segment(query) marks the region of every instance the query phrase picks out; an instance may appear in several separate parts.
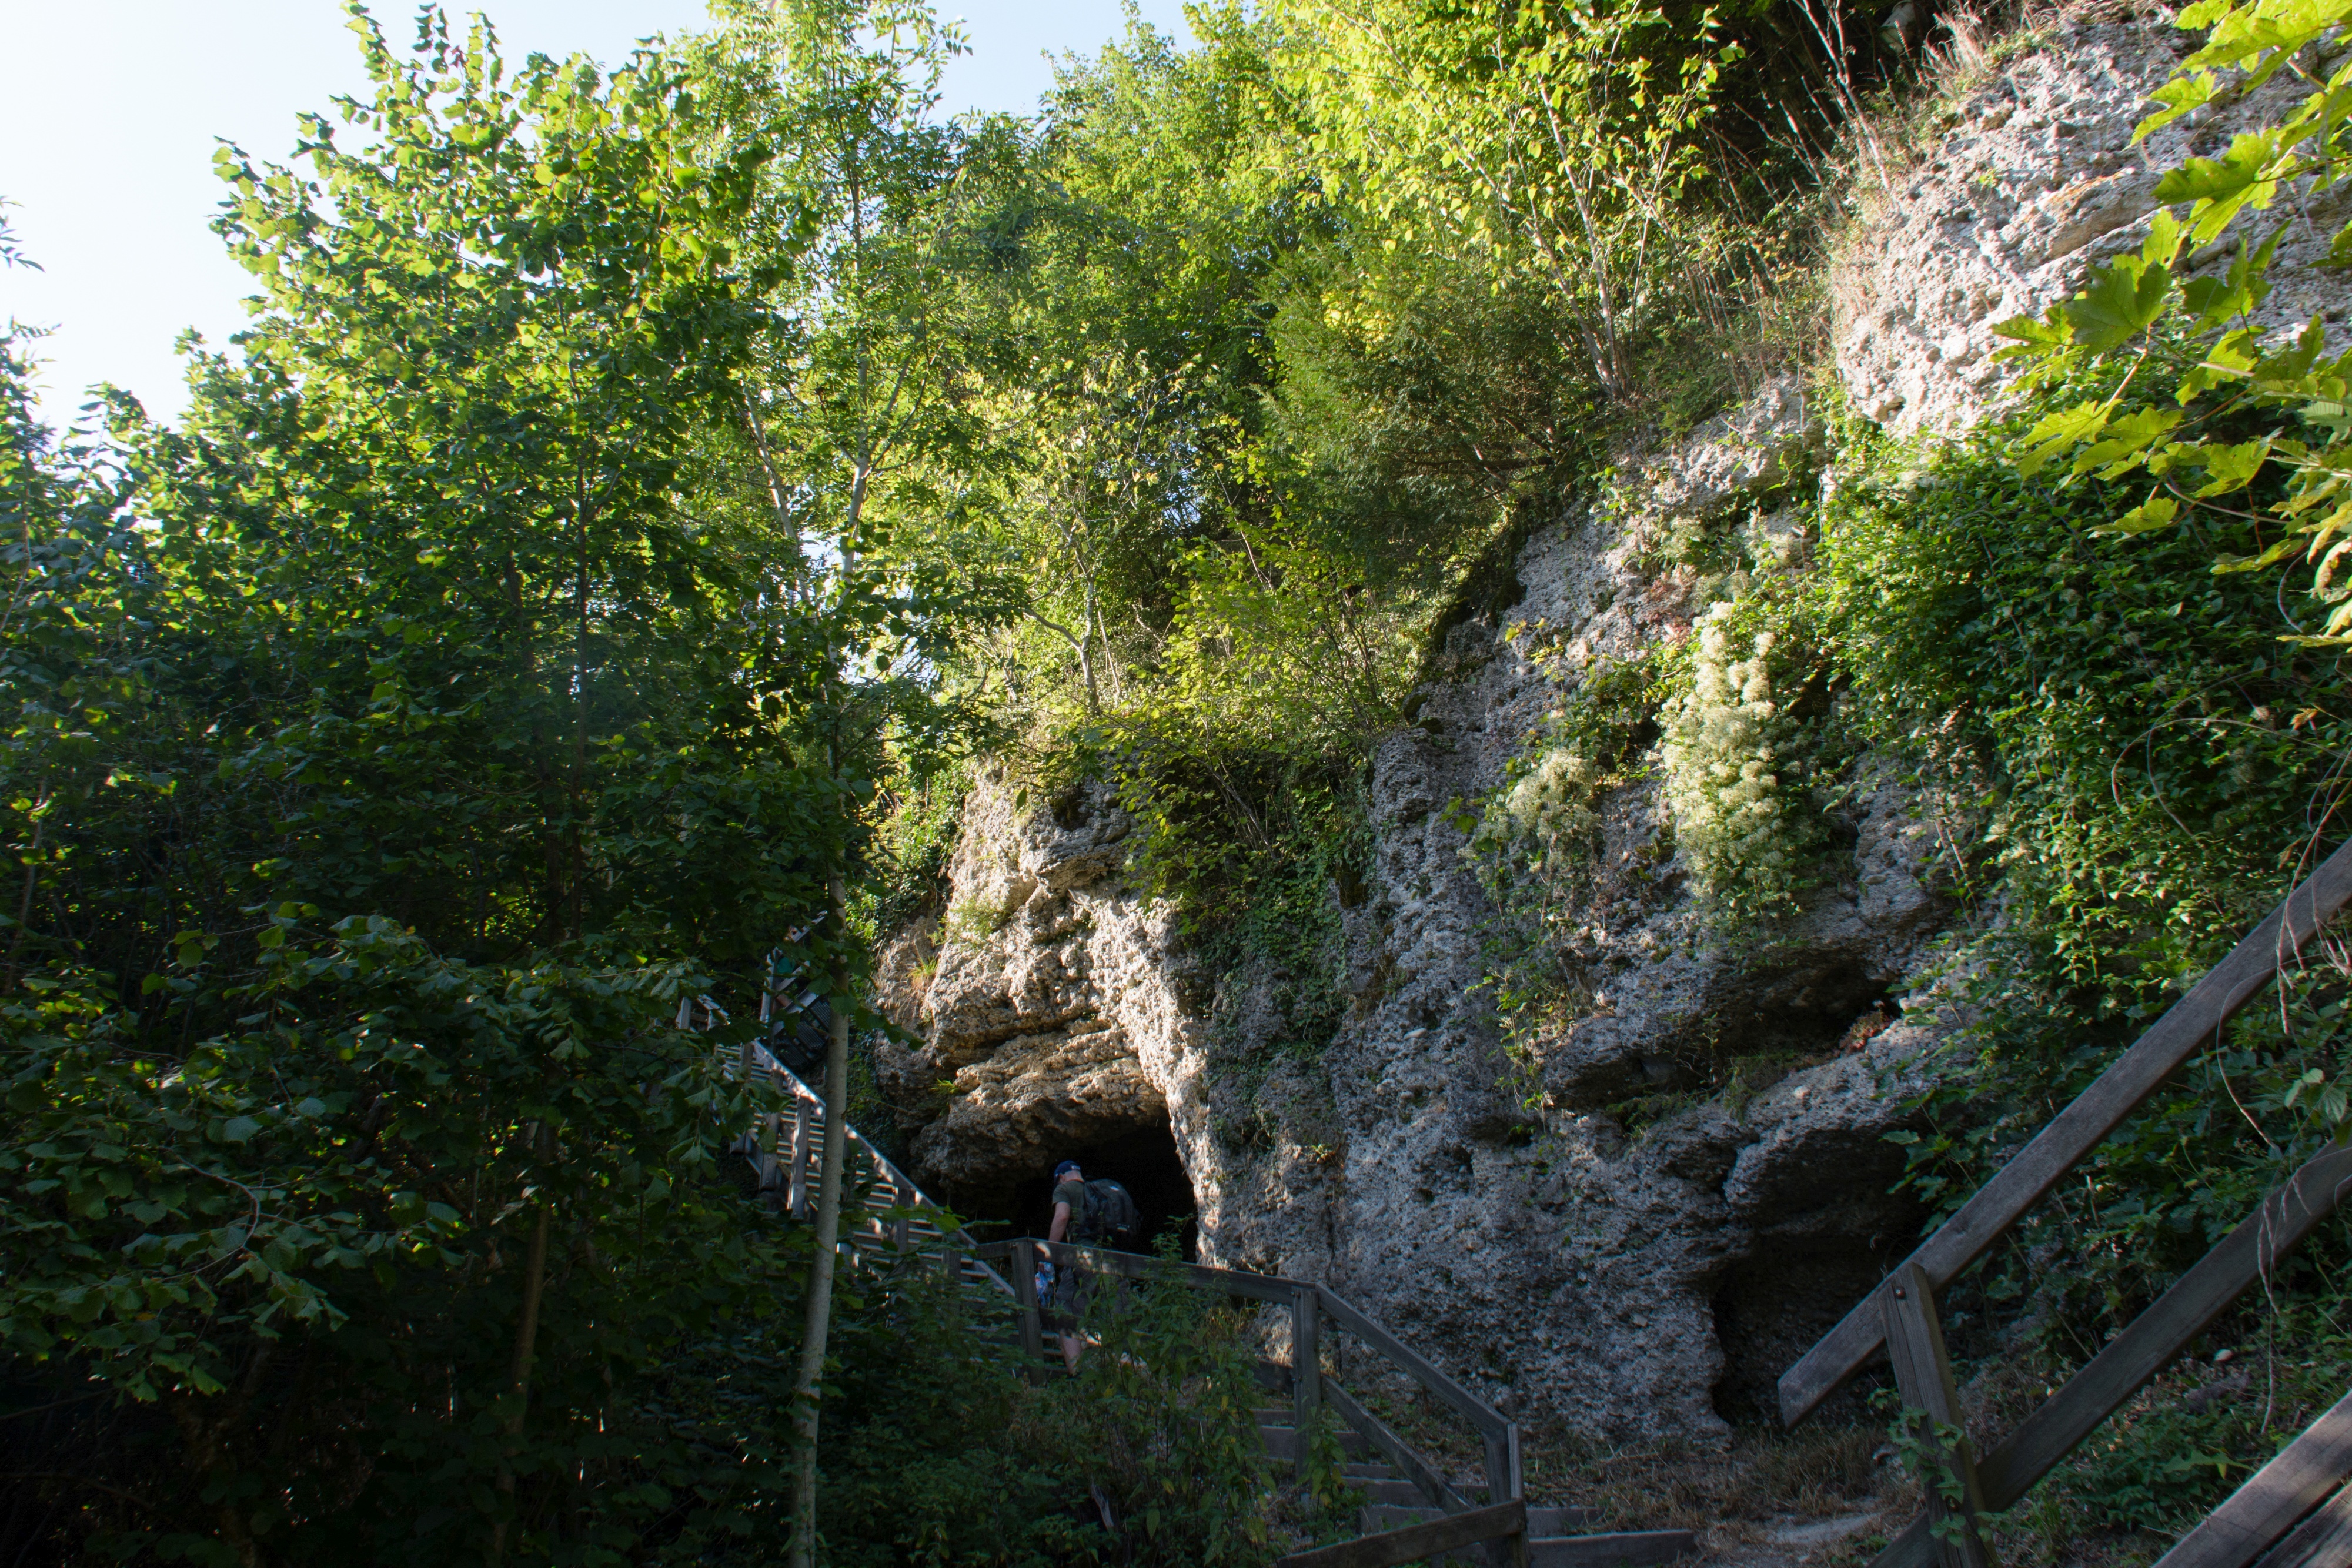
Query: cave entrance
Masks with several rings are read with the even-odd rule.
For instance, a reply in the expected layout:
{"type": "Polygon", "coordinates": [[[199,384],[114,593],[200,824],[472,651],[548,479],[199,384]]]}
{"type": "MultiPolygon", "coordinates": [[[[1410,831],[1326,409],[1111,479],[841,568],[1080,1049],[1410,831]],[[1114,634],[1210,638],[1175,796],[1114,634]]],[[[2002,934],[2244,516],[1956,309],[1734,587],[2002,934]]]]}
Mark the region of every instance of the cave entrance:
{"type": "MultiPolygon", "coordinates": [[[[1910,1251],[1911,1239],[1901,1233],[1874,1246],[1857,1238],[1780,1243],[1734,1265],[1721,1279],[1712,1301],[1714,1325],[1725,1363],[1712,1396],[1717,1414],[1737,1426],[1779,1427],[1778,1378],[1881,1282],[1895,1262],[1910,1251]]],[[[1849,1380],[1822,1408],[1831,1419],[1855,1419],[1864,1414],[1868,1393],[1886,1380],[1884,1363],[1849,1380]]]]}
{"type": "Polygon", "coordinates": [[[1013,1183],[1008,1219],[1015,1235],[1045,1236],[1051,1220],[1052,1167],[1065,1159],[1076,1159],[1087,1180],[1108,1178],[1122,1183],[1133,1197],[1140,1214],[1140,1230],[1131,1245],[1138,1250],[1150,1250],[1154,1239],[1173,1230],[1187,1261],[1194,1258],[1197,1239],[1196,1206],[1192,1186],[1169,1124],[1161,1121],[1148,1124],[1132,1124],[1054,1153],[1034,1174],[1013,1183]]]}

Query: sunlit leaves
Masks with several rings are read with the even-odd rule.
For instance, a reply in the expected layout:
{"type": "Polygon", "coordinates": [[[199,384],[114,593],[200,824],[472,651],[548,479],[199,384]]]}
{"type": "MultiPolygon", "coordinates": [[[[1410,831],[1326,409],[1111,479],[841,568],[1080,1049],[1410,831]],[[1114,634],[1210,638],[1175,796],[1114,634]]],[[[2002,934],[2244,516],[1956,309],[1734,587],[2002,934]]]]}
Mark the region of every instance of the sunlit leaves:
{"type": "Polygon", "coordinates": [[[2160,178],[2155,195],[2163,204],[2191,204],[2190,236],[2195,245],[2210,243],[2246,208],[2259,210],[2269,207],[2283,180],[2305,172],[2284,146],[2279,131],[2242,132],[2221,159],[2192,157],[2160,178]]]}
{"type": "MultiPolygon", "coordinates": [[[[2084,287],[2042,317],[2002,323],[1996,330],[2013,340],[2001,357],[2025,363],[2028,390],[2104,374],[2115,382],[2105,398],[2051,412],[2019,442],[2015,461],[2031,475],[2072,452],[2072,473],[2115,478],[2145,465],[2164,486],[2105,533],[2153,533],[2225,496],[2248,496],[2281,528],[2254,551],[2219,551],[2213,570],[2233,574],[2299,560],[2314,569],[2310,592],[2331,611],[2321,632],[2294,632],[2290,641],[2334,644],[2352,631],[2343,535],[2352,523],[2344,472],[2352,444],[2352,390],[2346,358],[2327,359],[2324,323],[2316,317],[2289,343],[2273,346],[2248,320],[2271,292],[2267,275],[2285,225],[2242,240],[2225,272],[2178,276],[2184,250],[2219,244],[2247,216],[2269,209],[2290,186],[2312,193],[2343,178],[2352,66],[2340,68],[2277,122],[2240,132],[2219,157],[2191,156],[2161,175],[2155,193],[2159,204],[2143,250],[2093,268],[2084,287]],[[2297,426],[2313,439],[2286,437],[2297,426]]],[[[2250,91],[2307,46],[2334,38],[2351,10],[2342,0],[2204,0],[2180,14],[2179,26],[2210,27],[2206,42],[2155,96],[2163,108],[2138,127],[2142,137],[2229,90],[2250,91]]]]}
{"type": "Polygon", "coordinates": [[[2137,337],[2155,322],[2166,306],[2172,278],[2168,268],[2126,256],[2094,271],[2088,286],[2058,311],[2071,331],[2069,340],[2095,353],[2117,348],[2137,337]]]}
{"type": "Polygon", "coordinates": [[[2053,458],[2097,438],[2106,427],[2112,415],[2112,405],[2103,401],[2084,402],[2044,413],[2017,444],[2017,461],[2021,471],[2030,476],[2037,474],[2053,458]]]}
{"type": "Polygon", "coordinates": [[[1471,237],[1496,270],[1496,287],[1526,281],[1546,288],[1589,328],[1593,374],[1610,393],[1624,391],[1633,342],[1651,323],[1663,250],[1703,253],[1709,242],[1685,198],[1709,173],[1701,137],[1726,64],[1739,57],[1738,45],[1714,46],[1715,12],[1697,17],[1698,45],[1664,48],[1669,20],[1660,10],[1480,5],[1443,16],[1383,0],[1330,5],[1302,1],[1276,8],[1276,16],[1303,44],[1277,60],[1286,83],[1311,110],[1315,151],[1326,185],[1359,203],[1398,244],[1437,235],[1471,237]]]}

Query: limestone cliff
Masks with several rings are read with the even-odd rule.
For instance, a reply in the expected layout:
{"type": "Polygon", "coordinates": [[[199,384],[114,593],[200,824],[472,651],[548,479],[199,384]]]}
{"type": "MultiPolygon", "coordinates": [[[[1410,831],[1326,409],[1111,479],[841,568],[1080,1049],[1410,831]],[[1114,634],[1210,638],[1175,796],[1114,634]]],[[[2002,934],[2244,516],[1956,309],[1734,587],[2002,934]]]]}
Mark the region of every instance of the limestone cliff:
{"type": "MultiPolygon", "coordinates": [[[[2085,267],[2141,245],[2161,172],[2189,156],[2219,156],[2239,132],[2278,120],[2308,89],[2290,71],[2249,92],[2229,92],[2134,145],[2131,131],[2151,107],[2146,94],[2172,72],[2193,37],[2155,20],[2066,25],[1949,101],[1930,125],[1931,144],[1916,162],[1897,160],[1859,182],[1862,214],[1833,269],[1835,368],[1859,411],[1900,434],[1951,434],[1972,423],[2007,383],[2009,369],[1994,360],[1996,322],[2044,310],[2080,286],[2085,267]]],[[[2272,331],[2298,329],[2315,314],[2340,322],[2348,303],[2340,275],[2321,267],[2347,198],[2340,187],[2315,200],[2302,191],[2282,192],[2283,233],[2273,278],[2278,286],[2254,319],[2272,331]]],[[[2237,251],[2232,239],[2193,255],[2192,274],[2225,270],[2237,251]]]]}
{"type": "MultiPolygon", "coordinates": [[[[983,777],[968,804],[947,912],[898,936],[885,965],[885,998],[923,1049],[884,1051],[885,1082],[911,1135],[919,1176],[964,1204],[998,1213],[1058,1157],[1170,1128],[1198,1210],[1203,1259],[1328,1281],[1433,1354],[1502,1409],[1610,1443],[1719,1437],[1727,1419],[1768,1408],[1772,1379],[1907,1248],[1919,1216],[1889,1190],[1902,1155],[1887,1139],[1956,1015],[1929,963],[1954,912],[1943,882],[1970,824],[1865,758],[1831,823],[1843,873],[1790,920],[1727,939],[1697,911],[1654,777],[1618,786],[1595,801],[1601,850],[1559,950],[1579,998],[1507,1059],[1482,981],[1498,912],[1467,861],[1458,801],[1491,793],[1547,710],[1594,668],[1689,634],[1708,588],[1690,568],[1660,568],[1659,540],[1736,518],[1765,531],[1788,570],[1801,570],[1804,544],[1775,514],[1778,497],[1821,469],[1822,426],[1793,376],[1682,441],[1628,464],[1610,501],[1574,503],[1524,543],[1504,591],[1460,606],[1405,727],[1379,742],[1370,768],[1373,860],[1362,885],[1333,885],[1347,1016],[1318,1053],[1272,1050],[1284,1032],[1285,976],[1207,972],[1179,938],[1174,911],[1139,898],[1121,878],[1129,821],[1099,787],[1016,808],[1011,785],[983,777]],[[1610,1107],[1680,1092],[1679,1109],[1638,1127],[1610,1107]],[[1779,1064],[1715,1092],[1738,1060],[1779,1064]]],[[[1836,371],[1858,407],[1903,431],[1958,429],[2000,392],[1990,325],[2059,297],[2085,256],[2136,242],[2167,146],[2129,147],[2141,99],[2176,60],[2168,30],[2153,22],[2063,28],[1954,98],[1945,142],[1878,195],[1837,266],[1836,371]]],[[[2280,321],[2341,309],[2341,283],[2300,270],[2273,308],[2280,321]]],[[[2198,148],[2232,124],[2228,111],[2178,134],[2198,148]]]]}
{"type": "Polygon", "coordinates": [[[1604,803],[1604,849],[1578,958],[1591,998],[1573,1023],[1533,1042],[1539,1086],[1506,1063],[1480,981],[1494,911],[1442,806],[1491,789],[1534,720],[1587,665],[1689,631],[1692,580],[1642,575],[1640,541],[1801,473],[1814,448],[1801,401],[1787,384],[1651,464],[1633,486],[1643,504],[1606,517],[1585,508],[1535,537],[1518,557],[1514,603],[1477,609],[1450,632],[1412,725],[1382,741],[1372,761],[1373,867],[1363,887],[1330,890],[1345,931],[1346,1023],[1312,1061],[1269,1049],[1282,1029],[1279,975],[1206,976],[1176,942],[1174,911],[1139,900],[1118,875],[1127,820],[1098,787],[1018,813],[1002,783],[983,779],[967,810],[949,916],[901,937],[886,969],[887,993],[927,1048],[884,1053],[887,1083],[910,1124],[919,1179],[991,1213],[1056,1158],[1171,1126],[1198,1204],[1203,1258],[1328,1281],[1424,1345],[1449,1347],[1455,1369],[1501,1406],[1613,1440],[1710,1434],[1868,1283],[1908,1237],[1914,1217],[1886,1195],[1900,1153],[1883,1142],[1901,1097],[1881,1087],[1936,1027],[1916,1006],[1853,1052],[1838,1046],[1896,994],[1945,911],[1933,890],[1934,831],[1892,787],[1870,792],[1855,812],[1855,874],[1767,945],[1735,948],[1707,935],[1673,869],[1641,853],[1663,821],[1654,780],[1623,787],[1604,803]],[[1702,1086],[1722,1060],[1759,1055],[1833,1057],[1732,1105],[1710,1100],[1631,1136],[1601,1108],[1640,1090],[1702,1086]]]}

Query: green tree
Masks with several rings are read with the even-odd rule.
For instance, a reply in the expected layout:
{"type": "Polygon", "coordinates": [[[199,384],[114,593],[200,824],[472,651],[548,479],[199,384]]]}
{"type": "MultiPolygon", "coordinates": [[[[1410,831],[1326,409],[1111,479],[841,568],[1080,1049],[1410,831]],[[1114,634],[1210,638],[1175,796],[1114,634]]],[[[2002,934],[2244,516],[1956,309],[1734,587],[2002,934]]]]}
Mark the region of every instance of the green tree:
{"type": "MultiPolygon", "coordinates": [[[[773,298],[777,321],[744,392],[743,412],[781,528],[821,555],[803,590],[829,621],[856,632],[832,647],[814,679],[824,716],[814,741],[827,768],[861,798],[886,760],[870,744],[895,714],[902,750],[921,754],[936,743],[946,710],[931,703],[925,677],[937,670],[938,643],[969,611],[928,545],[946,530],[902,524],[927,521],[970,445],[950,384],[950,340],[934,306],[950,266],[961,137],[932,121],[940,64],[961,44],[923,5],[811,0],[787,6],[733,5],[698,57],[729,157],[776,147],[750,235],[754,250],[801,257],[773,298]]],[[[825,1132],[792,1417],[795,1452],[791,1562],[813,1563],[817,1551],[819,1442],[846,1150],[849,1030],[863,957],[848,943],[850,861],[845,842],[828,862],[829,988],[835,1001],[824,1077],[825,1132]]]]}
{"type": "Polygon", "coordinates": [[[1685,199],[1711,169],[1700,140],[1723,66],[1739,57],[1738,45],[1715,46],[1713,11],[1697,18],[1697,37],[1668,49],[1670,20],[1660,9],[1477,4],[1458,11],[1396,0],[1301,0],[1275,9],[1288,35],[1280,67],[1285,85],[1302,99],[1313,128],[1313,155],[1331,189],[1361,203],[1375,233],[1409,245],[1436,237],[1482,256],[1496,278],[1534,277],[1570,308],[1597,385],[1611,398],[1631,392],[1639,340],[1705,294],[1708,214],[1685,199]]]}
{"type": "MultiPolygon", "coordinates": [[[[236,356],[202,361],[185,428],[156,428],[120,403],[120,456],[56,445],[26,415],[19,362],[7,365],[5,497],[13,607],[4,626],[8,841],[22,883],[11,909],[0,1202],[0,1337],[18,1364],[117,1390],[162,1416],[89,1478],[83,1528],[207,1560],[241,1563],[703,1552],[711,1530],[779,1512],[765,1416],[656,1393],[676,1357],[739,1358],[806,1260],[713,1182],[717,1148],[760,1104],[676,1019],[682,1000],[713,993],[749,1019],[744,971],[828,903],[856,855],[866,771],[831,753],[844,668],[885,643],[899,601],[798,596],[762,512],[712,506],[683,488],[735,410],[776,274],[733,242],[758,193],[759,146],[719,153],[677,64],[646,53],[614,73],[536,57],[509,76],[486,26],[459,38],[432,12],[405,59],[354,13],[375,93],[342,111],[364,134],[352,151],[323,118],[305,123],[307,175],[223,153],[234,195],[221,227],[262,286],[262,313],[236,356]]],[[[852,970],[856,945],[836,922],[812,929],[793,955],[823,975],[852,970]]]]}

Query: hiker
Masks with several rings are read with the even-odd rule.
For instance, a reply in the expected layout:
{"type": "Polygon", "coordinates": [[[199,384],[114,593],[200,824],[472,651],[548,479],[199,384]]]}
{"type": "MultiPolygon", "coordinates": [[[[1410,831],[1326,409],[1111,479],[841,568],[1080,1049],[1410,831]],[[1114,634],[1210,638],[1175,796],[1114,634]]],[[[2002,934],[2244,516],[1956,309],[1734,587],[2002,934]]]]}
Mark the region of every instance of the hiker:
{"type": "MultiPolygon", "coordinates": [[[[1055,1167],[1053,1213],[1046,1239],[1051,1243],[1072,1241],[1082,1246],[1121,1247],[1130,1244],[1140,1219],[1131,1196],[1120,1183],[1107,1178],[1087,1182],[1077,1162],[1066,1159],[1055,1167]]],[[[1055,1270],[1049,1261],[1039,1271],[1046,1289],[1039,1293],[1042,1301],[1051,1291],[1058,1309],[1052,1317],[1067,1369],[1075,1375],[1083,1344],[1080,1319],[1092,1299],[1086,1273],[1073,1267],[1064,1286],[1054,1291],[1055,1270]]]]}

